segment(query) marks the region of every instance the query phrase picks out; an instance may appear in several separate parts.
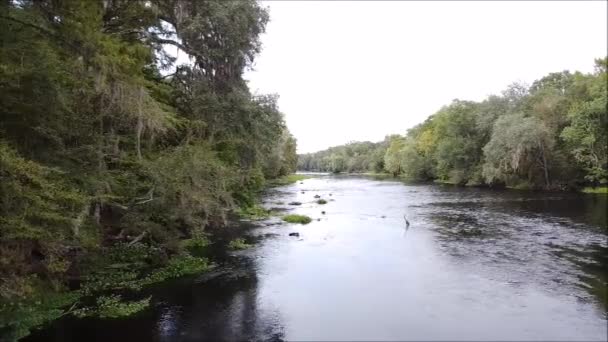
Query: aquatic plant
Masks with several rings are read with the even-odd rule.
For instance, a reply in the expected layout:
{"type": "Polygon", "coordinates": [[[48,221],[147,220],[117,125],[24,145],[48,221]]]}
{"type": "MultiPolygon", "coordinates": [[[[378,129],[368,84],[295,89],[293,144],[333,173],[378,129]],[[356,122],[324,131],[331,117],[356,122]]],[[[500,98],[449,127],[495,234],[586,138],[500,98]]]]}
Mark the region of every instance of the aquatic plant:
{"type": "Polygon", "coordinates": [[[236,213],[242,218],[253,220],[262,220],[270,217],[270,211],[259,205],[257,204],[248,207],[240,208],[236,213]]]}
{"type": "Polygon", "coordinates": [[[312,220],[311,218],[305,215],[304,215],[290,214],[292,215],[287,215],[282,218],[285,222],[291,223],[295,223],[306,224],[310,223],[312,220]]]}
{"type": "Polygon", "coordinates": [[[74,311],[74,315],[78,317],[85,317],[94,316],[102,318],[117,318],[130,316],[143,310],[149,306],[151,297],[148,297],[141,300],[131,301],[124,301],[120,295],[111,295],[109,296],[100,296],[96,302],[96,306],[83,308],[74,311]]]}
{"type": "Polygon", "coordinates": [[[229,242],[228,247],[229,249],[234,250],[243,250],[252,247],[252,245],[247,243],[246,243],[245,239],[241,238],[237,238],[229,242]]]}

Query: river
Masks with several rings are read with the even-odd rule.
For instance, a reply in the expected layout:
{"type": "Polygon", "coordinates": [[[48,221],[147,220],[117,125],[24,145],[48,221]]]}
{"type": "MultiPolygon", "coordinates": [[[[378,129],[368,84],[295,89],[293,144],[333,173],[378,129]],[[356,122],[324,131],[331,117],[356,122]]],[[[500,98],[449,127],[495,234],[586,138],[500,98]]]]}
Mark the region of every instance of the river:
{"type": "Polygon", "coordinates": [[[607,340],[606,286],[608,259],[606,215],[607,196],[566,193],[539,193],[509,190],[476,189],[434,185],[411,185],[366,177],[317,175],[300,183],[273,189],[264,197],[264,206],[286,212],[308,215],[314,219],[309,225],[287,224],[275,218],[256,223],[254,227],[227,229],[228,235],[244,234],[256,246],[241,252],[217,253],[218,271],[169,282],[153,288],[153,307],[129,319],[110,320],[65,318],[32,335],[30,340],[61,341],[131,341],[268,340],[607,340]],[[314,194],[328,201],[325,205],[316,204],[314,194]],[[293,201],[303,202],[300,206],[286,205],[293,201]],[[287,236],[298,231],[299,237],[287,236]]]}

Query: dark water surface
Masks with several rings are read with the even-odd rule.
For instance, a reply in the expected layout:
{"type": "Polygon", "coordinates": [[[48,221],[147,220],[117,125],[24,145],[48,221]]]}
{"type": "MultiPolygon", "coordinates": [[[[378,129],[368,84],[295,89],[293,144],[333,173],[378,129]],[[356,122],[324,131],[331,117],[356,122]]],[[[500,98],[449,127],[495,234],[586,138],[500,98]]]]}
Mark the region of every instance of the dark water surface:
{"type": "Polygon", "coordinates": [[[153,289],[153,307],[133,318],[120,320],[65,319],[33,335],[32,340],[57,341],[147,341],[256,340],[607,340],[606,289],[608,254],[606,215],[606,196],[558,193],[538,193],[416,185],[358,177],[321,176],[293,185],[275,189],[265,197],[266,207],[283,209],[313,217],[314,221],[306,226],[282,223],[277,219],[271,219],[248,231],[247,239],[257,243],[253,249],[220,257],[221,268],[211,273],[170,282],[153,289]],[[315,194],[329,201],[326,205],[315,204],[315,194]],[[281,204],[292,201],[303,202],[297,207],[281,204]],[[287,236],[291,232],[300,232],[300,238],[287,236]],[[404,214],[410,222],[409,230],[405,228],[404,214]]]}

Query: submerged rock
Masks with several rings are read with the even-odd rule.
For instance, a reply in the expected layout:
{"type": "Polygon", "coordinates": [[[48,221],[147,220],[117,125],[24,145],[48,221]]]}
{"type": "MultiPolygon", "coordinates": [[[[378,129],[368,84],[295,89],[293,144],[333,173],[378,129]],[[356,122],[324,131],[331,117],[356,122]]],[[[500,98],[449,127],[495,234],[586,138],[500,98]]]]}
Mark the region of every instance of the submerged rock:
{"type": "Polygon", "coordinates": [[[295,206],[303,204],[300,202],[295,201],[293,202],[288,203],[288,205],[292,205],[295,206]]]}
{"type": "Polygon", "coordinates": [[[322,211],[321,214],[325,215],[327,213],[324,211],[322,211]]]}
{"type": "Polygon", "coordinates": [[[319,198],[322,196],[318,195],[315,195],[314,198],[319,198]]]}

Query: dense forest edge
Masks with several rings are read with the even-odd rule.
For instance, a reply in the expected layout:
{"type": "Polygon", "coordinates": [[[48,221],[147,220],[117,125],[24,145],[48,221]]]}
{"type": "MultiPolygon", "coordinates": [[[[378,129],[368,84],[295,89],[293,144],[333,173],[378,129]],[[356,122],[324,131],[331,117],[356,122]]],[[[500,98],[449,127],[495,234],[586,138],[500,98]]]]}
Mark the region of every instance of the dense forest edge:
{"type": "Polygon", "coordinates": [[[385,173],[411,181],[430,181],[460,185],[506,187],[520,189],[566,190],[583,190],[589,192],[607,192],[608,178],[608,116],[607,112],[608,84],[607,72],[608,58],[595,60],[595,72],[587,74],[567,71],[552,73],[528,85],[516,83],[511,85],[499,95],[490,96],[481,102],[455,100],[430,116],[426,121],[408,130],[405,135],[390,135],[380,142],[354,142],[313,153],[298,155],[298,169],[304,171],[362,173],[385,173]]]}
{"type": "Polygon", "coordinates": [[[232,213],[246,213],[255,206],[257,194],[271,181],[296,172],[296,141],[286,127],[282,113],[277,109],[277,95],[252,95],[243,76],[262,47],[259,39],[270,17],[256,1],[134,0],[72,1],[68,0],[1,0],[0,5],[0,267],[0,340],[16,340],[29,334],[32,329],[65,315],[115,318],[135,313],[146,307],[150,300],[138,290],[167,278],[204,271],[214,265],[196,252],[209,244],[209,231],[226,226],[232,213]],[[191,63],[178,64],[175,57],[167,53],[170,46],[189,56],[191,63]]]}

